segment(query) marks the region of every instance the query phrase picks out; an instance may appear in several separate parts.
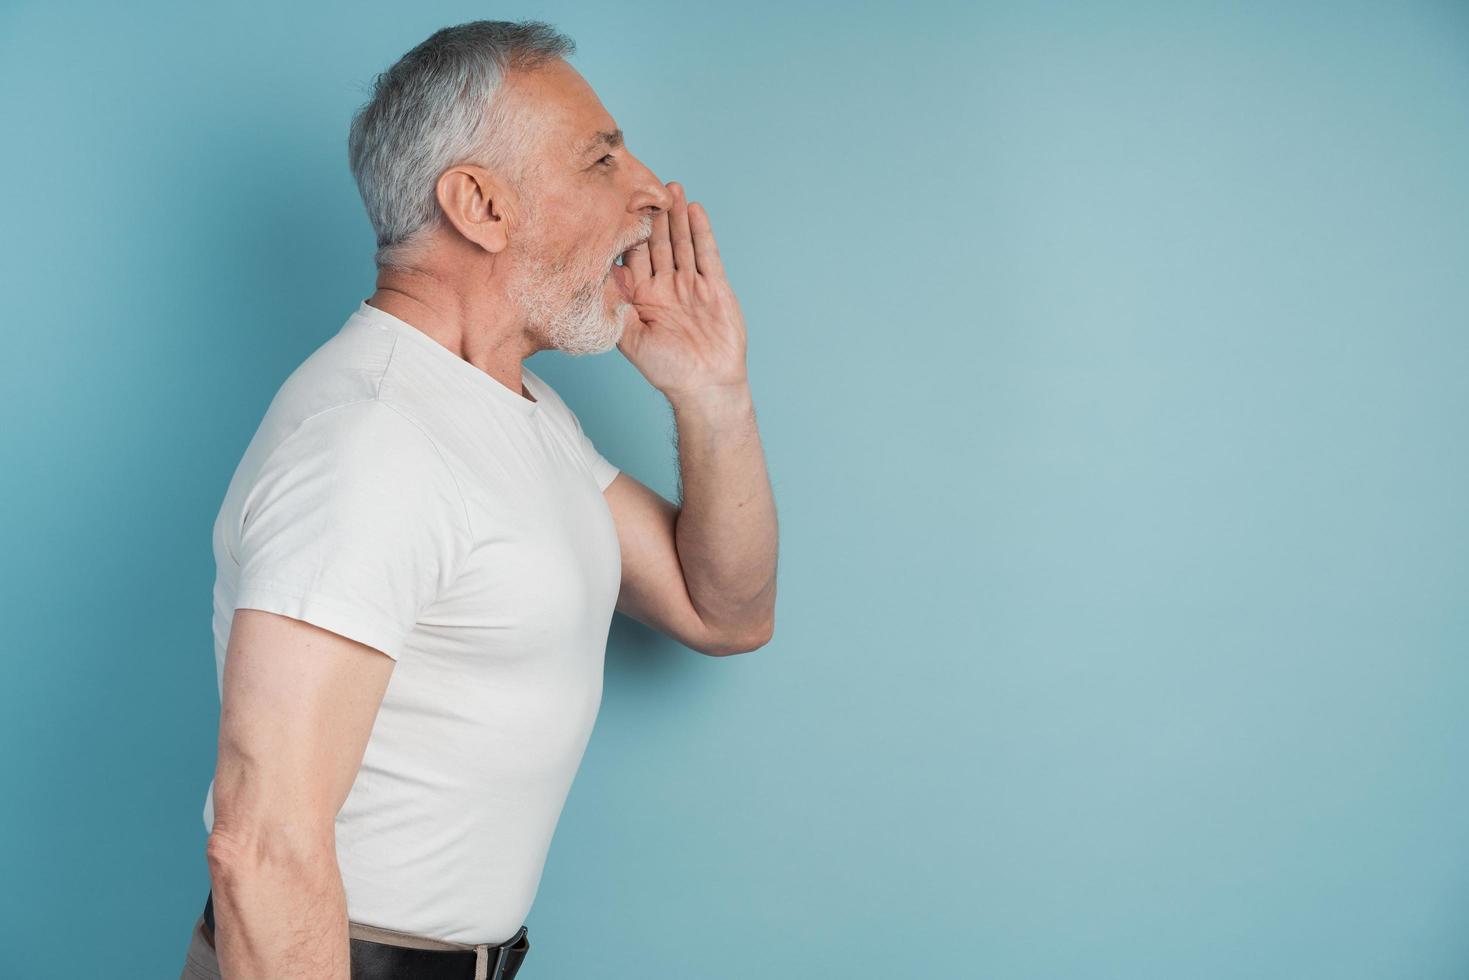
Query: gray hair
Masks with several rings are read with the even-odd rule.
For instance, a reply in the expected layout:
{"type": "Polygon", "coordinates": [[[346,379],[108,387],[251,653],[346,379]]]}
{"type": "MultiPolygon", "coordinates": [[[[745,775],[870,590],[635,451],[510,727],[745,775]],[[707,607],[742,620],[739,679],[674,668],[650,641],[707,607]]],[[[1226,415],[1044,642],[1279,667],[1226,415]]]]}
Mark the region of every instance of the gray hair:
{"type": "Polygon", "coordinates": [[[403,266],[442,219],[434,188],[442,172],[457,163],[473,162],[492,170],[520,194],[531,171],[532,150],[537,131],[525,108],[502,96],[502,85],[509,72],[534,69],[553,59],[574,54],[575,42],[543,23],[480,20],[440,29],[416,46],[374,80],[371,98],[352,118],[349,137],[349,163],[378,241],[374,260],[377,266],[403,266]]]}

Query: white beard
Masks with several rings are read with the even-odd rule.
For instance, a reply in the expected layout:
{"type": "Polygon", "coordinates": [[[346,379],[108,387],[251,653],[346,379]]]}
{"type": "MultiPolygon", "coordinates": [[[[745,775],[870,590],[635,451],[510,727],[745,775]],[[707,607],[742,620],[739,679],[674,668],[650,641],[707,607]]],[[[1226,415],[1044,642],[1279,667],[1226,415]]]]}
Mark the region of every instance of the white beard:
{"type": "Polygon", "coordinates": [[[569,273],[564,267],[550,263],[537,263],[527,275],[515,281],[509,289],[509,295],[531,324],[553,348],[572,355],[601,353],[613,348],[621,338],[626,316],[634,307],[623,299],[609,311],[605,278],[588,283],[584,274],[569,273]]]}

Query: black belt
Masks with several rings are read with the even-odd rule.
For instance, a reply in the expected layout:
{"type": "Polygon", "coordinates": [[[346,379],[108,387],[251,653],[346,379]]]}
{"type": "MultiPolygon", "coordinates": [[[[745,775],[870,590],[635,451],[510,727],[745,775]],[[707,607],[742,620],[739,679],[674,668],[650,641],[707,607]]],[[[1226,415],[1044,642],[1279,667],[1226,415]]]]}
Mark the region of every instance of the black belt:
{"type": "MultiPolygon", "coordinates": [[[[350,980],[472,980],[475,975],[477,953],[473,950],[427,950],[374,942],[350,937],[350,980]]],[[[488,947],[488,965],[487,980],[513,980],[530,948],[526,926],[522,926],[515,935],[500,945],[488,947]]],[[[216,932],[211,890],[206,900],[203,916],[212,936],[216,932]]]]}

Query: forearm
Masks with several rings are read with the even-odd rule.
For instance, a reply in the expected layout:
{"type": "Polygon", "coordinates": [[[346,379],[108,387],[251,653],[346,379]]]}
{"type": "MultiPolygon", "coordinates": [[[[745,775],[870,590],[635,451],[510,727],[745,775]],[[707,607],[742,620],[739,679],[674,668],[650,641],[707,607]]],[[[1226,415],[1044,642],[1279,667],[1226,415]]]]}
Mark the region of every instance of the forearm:
{"type": "Polygon", "coordinates": [[[269,858],[271,847],[236,848],[210,838],[209,863],[216,928],[214,939],[222,980],[349,980],[350,955],[345,894],[334,854],[323,854],[311,860],[269,858]]]}
{"type": "Polygon", "coordinates": [[[671,400],[677,425],[681,505],[675,528],[675,540],[690,598],[703,621],[712,629],[739,637],[760,636],[773,625],[778,541],[776,510],[748,383],[686,393],[671,400]]]}

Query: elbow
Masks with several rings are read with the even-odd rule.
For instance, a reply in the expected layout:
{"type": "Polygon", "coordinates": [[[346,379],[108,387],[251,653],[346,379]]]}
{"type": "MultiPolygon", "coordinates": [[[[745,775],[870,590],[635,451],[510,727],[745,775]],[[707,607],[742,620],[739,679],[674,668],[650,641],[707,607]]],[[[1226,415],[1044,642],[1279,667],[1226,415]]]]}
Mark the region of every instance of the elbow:
{"type": "Polygon", "coordinates": [[[719,641],[706,646],[702,652],[710,656],[722,657],[752,652],[768,644],[773,637],[774,627],[773,613],[751,630],[739,634],[722,637],[719,641]]]}
{"type": "Polygon", "coordinates": [[[212,881],[218,886],[226,887],[234,882],[282,872],[308,874],[335,866],[334,822],[303,818],[287,818],[260,825],[248,825],[217,819],[206,843],[206,861],[212,881]]]}

